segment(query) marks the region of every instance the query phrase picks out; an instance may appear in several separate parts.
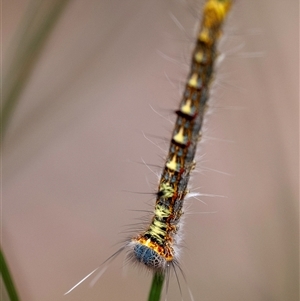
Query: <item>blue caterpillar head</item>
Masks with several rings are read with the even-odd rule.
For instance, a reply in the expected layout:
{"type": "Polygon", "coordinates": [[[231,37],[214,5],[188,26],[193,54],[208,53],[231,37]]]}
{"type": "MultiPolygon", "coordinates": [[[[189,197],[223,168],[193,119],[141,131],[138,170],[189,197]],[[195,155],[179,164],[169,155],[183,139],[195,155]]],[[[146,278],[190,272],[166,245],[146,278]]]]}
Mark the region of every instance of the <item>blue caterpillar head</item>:
{"type": "Polygon", "coordinates": [[[136,259],[140,262],[144,264],[148,267],[152,269],[162,269],[164,268],[166,264],[166,260],[154,250],[146,246],[139,243],[136,243],[134,247],[134,254],[136,259]]]}

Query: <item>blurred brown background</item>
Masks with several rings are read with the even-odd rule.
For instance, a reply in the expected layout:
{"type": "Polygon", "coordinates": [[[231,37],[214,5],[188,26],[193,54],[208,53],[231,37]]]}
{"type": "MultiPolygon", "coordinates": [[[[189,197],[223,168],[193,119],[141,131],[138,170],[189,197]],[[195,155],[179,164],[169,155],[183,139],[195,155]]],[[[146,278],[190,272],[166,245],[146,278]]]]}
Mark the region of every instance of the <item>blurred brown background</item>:
{"type": "MultiPolygon", "coordinates": [[[[146,300],[152,276],[124,263],[124,254],[114,261],[94,287],[90,288],[87,281],[67,296],[62,294],[111,255],[126,236],[127,224],[135,223],[142,214],[131,209],[149,209],[154,199],[149,195],[135,192],[155,192],[158,179],[142,162],[163,166],[165,153],[144,138],[143,132],[166,152],[168,144],[152,135],[169,139],[173,125],[152,110],[149,104],[161,115],[173,121],[175,117],[172,113],[178,106],[195,34],[198,13],[202,3],[171,0],[159,1],[75,0],[68,3],[44,46],[8,126],[2,148],[2,244],[22,301],[114,300],[146,300]],[[172,15],[178,19],[185,31],[181,30],[172,19],[172,15]]],[[[186,248],[182,252],[182,268],[196,300],[251,301],[299,301],[299,217],[299,103],[298,99],[299,73],[299,4],[297,0],[267,1],[237,1],[227,23],[221,48],[227,55],[218,70],[210,104],[211,108],[205,122],[204,139],[199,148],[197,170],[193,175],[191,188],[216,197],[200,197],[207,205],[188,199],[188,212],[215,212],[210,214],[186,214],[184,235],[186,248]]],[[[9,62],[16,48],[22,20],[28,13],[28,0],[2,0],[3,63],[9,62]]],[[[175,277],[170,282],[168,300],[181,300],[175,277]]],[[[181,280],[184,300],[188,300],[185,282],[181,280]]],[[[161,168],[153,168],[157,174],[161,168]]]]}

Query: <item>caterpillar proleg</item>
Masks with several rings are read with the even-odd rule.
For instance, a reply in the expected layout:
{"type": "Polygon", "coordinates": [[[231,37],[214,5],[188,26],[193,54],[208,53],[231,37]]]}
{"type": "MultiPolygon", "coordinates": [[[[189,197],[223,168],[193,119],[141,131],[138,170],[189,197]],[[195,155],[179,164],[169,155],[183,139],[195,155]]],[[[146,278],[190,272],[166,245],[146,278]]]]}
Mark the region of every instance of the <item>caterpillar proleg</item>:
{"type": "MultiPolygon", "coordinates": [[[[183,212],[184,199],[188,193],[188,186],[190,175],[196,164],[195,157],[197,145],[201,138],[201,130],[209,96],[215,63],[218,55],[217,50],[217,45],[220,38],[223,24],[232,4],[232,0],[207,0],[203,9],[203,19],[198,33],[195,47],[192,54],[190,70],[180,104],[176,113],[177,117],[171,139],[167,156],[159,182],[156,197],[154,212],[150,225],[143,231],[129,240],[125,245],[109,258],[106,262],[110,260],[126,248],[128,258],[140,265],[157,274],[168,275],[170,267],[174,267],[174,272],[178,266],[179,250],[179,234],[183,212]]],[[[76,287],[79,283],[67,292],[68,293],[76,287]]],[[[88,275],[92,275],[97,269],[88,275]]]]}

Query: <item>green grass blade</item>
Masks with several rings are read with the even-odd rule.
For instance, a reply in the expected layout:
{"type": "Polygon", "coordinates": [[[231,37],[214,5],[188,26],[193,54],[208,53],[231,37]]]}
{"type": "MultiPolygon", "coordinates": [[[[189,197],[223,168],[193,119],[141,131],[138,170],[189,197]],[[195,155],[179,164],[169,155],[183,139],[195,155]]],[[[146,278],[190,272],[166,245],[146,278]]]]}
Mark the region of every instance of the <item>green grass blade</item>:
{"type": "Polygon", "coordinates": [[[17,291],[15,287],[10,273],[3,254],[2,249],[0,249],[0,270],[3,282],[8,295],[10,301],[18,301],[20,300],[18,296],[17,291]]]}
{"type": "Polygon", "coordinates": [[[152,283],[148,299],[148,301],[159,301],[160,299],[161,294],[164,282],[164,274],[163,274],[159,272],[155,272],[154,276],[153,277],[152,283]]]}

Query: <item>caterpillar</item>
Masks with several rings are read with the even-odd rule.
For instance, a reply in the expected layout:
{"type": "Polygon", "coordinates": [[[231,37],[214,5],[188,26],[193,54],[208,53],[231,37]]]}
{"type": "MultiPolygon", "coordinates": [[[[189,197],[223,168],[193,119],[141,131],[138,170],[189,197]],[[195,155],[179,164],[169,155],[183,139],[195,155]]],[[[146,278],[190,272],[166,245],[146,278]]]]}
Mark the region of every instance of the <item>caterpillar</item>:
{"type": "Polygon", "coordinates": [[[213,75],[214,66],[217,56],[216,46],[221,34],[221,28],[224,20],[230,8],[231,4],[230,0],[210,0],[206,2],[203,11],[203,20],[199,32],[195,48],[192,55],[191,67],[181,102],[179,108],[176,112],[177,116],[165,165],[159,182],[153,218],[148,228],[144,232],[137,236],[132,238],[129,247],[133,250],[129,254],[130,258],[145,265],[147,267],[154,270],[162,272],[171,264],[177,264],[178,250],[176,250],[176,237],[179,230],[179,224],[183,211],[184,198],[188,192],[187,186],[189,181],[191,171],[194,169],[196,164],[194,160],[197,144],[201,138],[201,129],[209,95],[209,90],[213,75]]]}
{"type": "MultiPolygon", "coordinates": [[[[222,34],[222,26],[232,4],[232,0],[207,0],[203,9],[203,17],[198,34],[195,47],[192,54],[191,66],[179,108],[176,112],[177,117],[164,167],[159,181],[153,217],[148,227],[138,235],[131,238],[128,242],[104,262],[109,261],[126,249],[128,258],[156,273],[164,274],[168,272],[169,268],[178,266],[179,249],[178,245],[179,241],[180,222],[183,214],[184,200],[188,192],[188,184],[191,172],[196,167],[195,156],[198,143],[201,139],[201,130],[209,96],[209,92],[213,77],[215,63],[218,55],[217,44],[222,34]]],[[[70,293],[77,286],[93,274],[100,267],[98,267],[64,294],[70,293]]],[[[105,267],[100,273],[104,271],[105,267]]]]}

